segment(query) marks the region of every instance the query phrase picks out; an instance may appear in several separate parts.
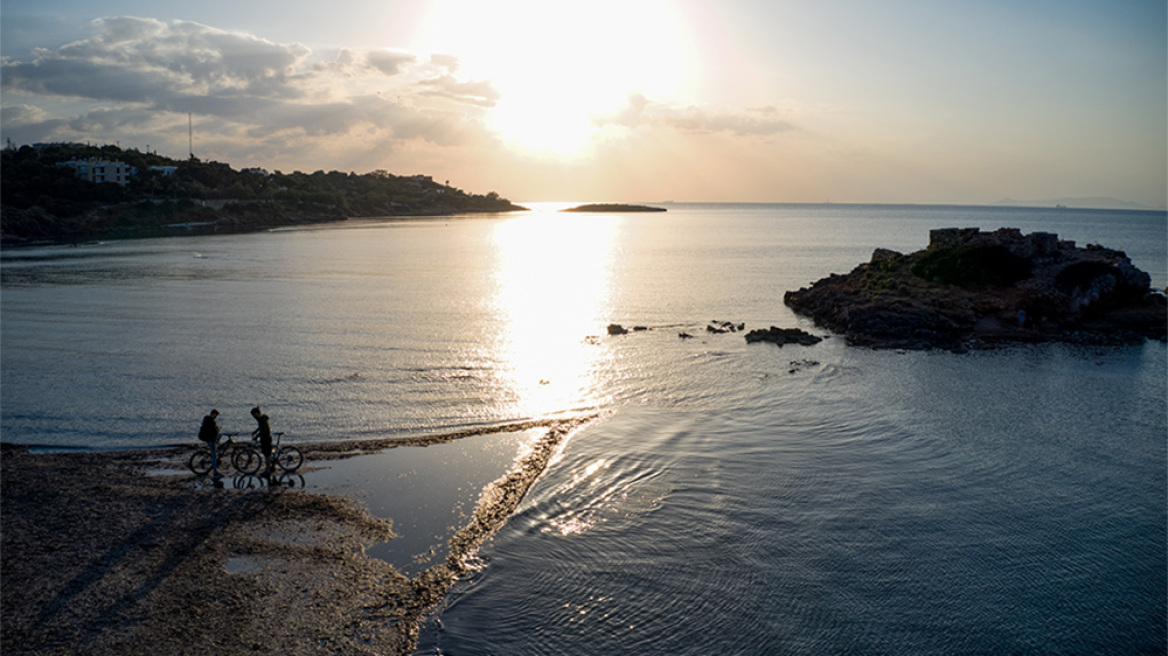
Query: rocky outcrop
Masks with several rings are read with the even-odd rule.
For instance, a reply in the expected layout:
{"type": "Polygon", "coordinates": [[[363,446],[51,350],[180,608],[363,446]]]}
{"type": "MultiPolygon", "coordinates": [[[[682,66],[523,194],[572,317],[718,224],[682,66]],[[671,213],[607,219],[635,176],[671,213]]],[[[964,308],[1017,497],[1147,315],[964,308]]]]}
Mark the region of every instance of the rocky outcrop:
{"type": "Polygon", "coordinates": [[[639,212],[665,212],[667,208],[662,208],[649,206],[606,203],[598,203],[596,204],[588,204],[567,208],[560,211],[565,212],[580,212],[584,213],[591,212],[616,213],[639,212]]]}
{"type": "Polygon", "coordinates": [[[815,345],[823,339],[799,329],[795,328],[786,329],[773,326],[768,329],[758,329],[750,331],[745,337],[747,343],[766,342],[782,346],[788,344],[797,344],[807,346],[815,345]]]}
{"type": "Polygon", "coordinates": [[[728,321],[719,321],[715,320],[710,322],[706,327],[707,333],[718,334],[733,333],[745,330],[745,323],[736,323],[728,321]]]}
{"type": "Polygon", "coordinates": [[[785,303],[796,312],[810,317],[819,325],[846,336],[850,344],[884,348],[928,349],[932,348],[961,349],[1003,342],[1061,341],[1091,343],[1136,343],[1148,338],[1168,340],[1168,302],[1163,294],[1150,290],[1150,276],[1133,265],[1125,253],[1097,245],[1079,247],[1050,233],[1021,234],[1021,230],[1006,228],[987,233],[973,228],[931,230],[929,248],[908,255],[877,248],[871,259],[844,276],[834,274],[800,290],[785,293],[785,303]]]}

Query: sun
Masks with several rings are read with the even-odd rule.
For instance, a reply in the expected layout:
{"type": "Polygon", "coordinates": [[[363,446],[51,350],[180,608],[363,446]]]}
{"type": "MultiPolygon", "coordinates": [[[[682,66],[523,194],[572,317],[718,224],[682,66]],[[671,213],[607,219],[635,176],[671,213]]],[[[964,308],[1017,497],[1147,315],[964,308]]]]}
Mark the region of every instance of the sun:
{"type": "Polygon", "coordinates": [[[669,0],[594,0],[589,3],[562,3],[543,0],[498,0],[489,3],[472,0],[446,0],[435,3],[424,41],[434,52],[458,55],[461,64],[460,75],[490,81],[501,95],[487,122],[507,146],[528,153],[572,157],[591,149],[601,128],[599,118],[618,111],[632,94],[672,97],[682,94],[693,66],[683,16],[669,0]]]}

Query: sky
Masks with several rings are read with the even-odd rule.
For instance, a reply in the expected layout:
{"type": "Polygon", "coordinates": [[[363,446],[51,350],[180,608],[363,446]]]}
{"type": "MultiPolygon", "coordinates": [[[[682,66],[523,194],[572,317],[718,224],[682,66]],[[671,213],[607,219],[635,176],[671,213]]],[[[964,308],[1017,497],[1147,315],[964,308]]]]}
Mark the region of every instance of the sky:
{"type": "Polygon", "coordinates": [[[1161,209],[1168,203],[1168,13],[1164,0],[596,0],[565,2],[554,0],[204,0],[180,3],[169,0],[0,0],[0,137],[19,145],[58,140],[107,144],[286,172],[325,170],[429,175],[472,193],[496,192],[515,201],[693,201],[990,204],[998,201],[1109,197],[1161,209]]]}

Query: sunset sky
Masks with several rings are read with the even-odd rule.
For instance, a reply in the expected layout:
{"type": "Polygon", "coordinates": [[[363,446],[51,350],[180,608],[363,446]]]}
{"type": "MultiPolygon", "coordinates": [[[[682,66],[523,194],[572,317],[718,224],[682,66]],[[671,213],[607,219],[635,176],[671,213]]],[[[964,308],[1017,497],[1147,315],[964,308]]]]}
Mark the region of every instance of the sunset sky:
{"type": "Polygon", "coordinates": [[[280,0],[174,2],[169,0],[1,0],[2,116],[0,135],[18,145],[44,141],[112,143],[181,158],[188,154],[188,112],[193,118],[195,156],[243,167],[427,174],[473,193],[497,192],[514,200],[992,203],[1004,198],[1035,200],[1105,196],[1164,208],[1168,184],[1168,21],[1164,0],[796,1],[774,0],[595,0],[568,3],[545,0],[280,0]]]}

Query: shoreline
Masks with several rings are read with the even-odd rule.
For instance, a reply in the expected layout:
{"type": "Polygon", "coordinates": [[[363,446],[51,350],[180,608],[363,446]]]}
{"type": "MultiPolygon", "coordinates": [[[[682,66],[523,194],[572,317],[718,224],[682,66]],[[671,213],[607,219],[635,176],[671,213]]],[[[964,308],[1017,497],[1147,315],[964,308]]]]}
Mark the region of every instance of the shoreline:
{"type": "Polygon", "coordinates": [[[287,229],[326,227],[344,225],[348,222],[383,220],[414,220],[435,219],[465,215],[484,215],[529,212],[528,208],[512,204],[509,208],[457,209],[448,208],[420,210],[381,215],[324,216],[315,214],[280,220],[231,221],[226,218],[218,218],[214,220],[172,223],[131,227],[108,228],[50,236],[30,237],[0,234],[0,248],[13,249],[84,244],[97,242],[195,236],[216,236],[245,235],[287,229]]]}
{"type": "Polygon", "coordinates": [[[411,579],[364,551],[368,545],[393,538],[392,520],[373,517],[363,503],[348,497],[272,487],[248,490],[214,488],[193,474],[152,475],[151,469],[185,470],[185,458],[195,446],[96,452],[35,453],[9,445],[0,450],[0,580],[0,648],[6,654],[252,654],[258,651],[288,654],[410,654],[415,647],[420,623],[466,570],[466,560],[509,517],[568,436],[596,417],[535,421],[410,438],[300,445],[310,463],[369,454],[400,446],[428,446],[480,435],[547,428],[520,461],[491,484],[491,494],[483,494],[469,521],[453,534],[449,556],[411,579]]]}

